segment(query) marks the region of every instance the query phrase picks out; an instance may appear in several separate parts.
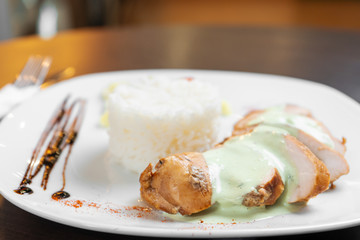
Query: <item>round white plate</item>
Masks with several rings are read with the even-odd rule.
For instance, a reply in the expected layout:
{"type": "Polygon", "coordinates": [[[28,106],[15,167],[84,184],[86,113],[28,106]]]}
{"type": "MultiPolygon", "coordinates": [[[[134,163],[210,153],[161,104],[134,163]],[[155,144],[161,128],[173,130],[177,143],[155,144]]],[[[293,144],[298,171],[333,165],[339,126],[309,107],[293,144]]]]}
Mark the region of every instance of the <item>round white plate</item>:
{"type": "Polygon", "coordinates": [[[0,123],[0,192],[8,200],[19,207],[34,214],[53,221],[85,229],[130,235],[176,237],[235,237],[268,236],[303,233],[332,230],[360,224],[360,205],[358,201],[360,194],[360,148],[356,145],[360,144],[360,134],[358,126],[360,122],[360,109],[359,104],[338,91],[326,86],[311,82],[287,77],[235,72],[180,70],[140,70],[103,73],[81,76],[46,89],[16,109],[0,123]],[[106,131],[98,125],[103,108],[101,93],[110,83],[123,79],[137,79],[143,76],[160,74],[175,77],[195,77],[218,86],[221,96],[230,103],[234,112],[242,114],[251,109],[260,108],[283,103],[297,104],[310,109],[317,118],[324,122],[337,138],[347,137],[347,149],[346,157],[350,165],[350,173],[336,182],[337,187],[309,201],[308,205],[300,212],[247,223],[221,224],[188,223],[172,221],[158,213],[149,213],[144,209],[131,207],[139,205],[139,191],[138,176],[128,172],[120,166],[115,166],[106,161],[106,154],[108,138],[106,131]],[[61,180],[62,162],[57,163],[50,177],[47,191],[41,190],[39,182],[42,176],[37,176],[31,186],[35,193],[29,195],[19,195],[14,192],[21,180],[36,143],[45,125],[56,107],[69,92],[74,98],[81,97],[88,100],[85,119],[69,161],[66,174],[67,178],[66,190],[72,195],[67,201],[60,202],[51,199],[51,194],[61,188],[61,180]]]}

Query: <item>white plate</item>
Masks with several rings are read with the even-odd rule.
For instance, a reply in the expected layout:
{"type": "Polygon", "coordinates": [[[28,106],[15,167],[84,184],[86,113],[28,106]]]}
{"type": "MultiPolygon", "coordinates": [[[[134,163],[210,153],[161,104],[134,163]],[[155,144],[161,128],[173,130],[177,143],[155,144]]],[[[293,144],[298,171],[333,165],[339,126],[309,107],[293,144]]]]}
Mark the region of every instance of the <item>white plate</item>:
{"type": "Polygon", "coordinates": [[[360,134],[358,126],[360,122],[360,107],[356,102],[338,91],[326,86],[302,80],[279,76],[234,72],[179,70],[143,70],[102,73],[83,76],[61,83],[42,92],[19,107],[6,117],[0,125],[0,192],[8,200],[19,207],[41,217],[76,227],[113,233],[148,236],[185,237],[236,237],[267,236],[315,232],[337,229],[360,224],[360,205],[358,201],[360,197],[360,148],[356,145],[360,144],[360,134]],[[253,108],[260,108],[281,103],[293,103],[309,108],[317,118],[323,121],[337,137],[346,137],[348,150],[346,154],[351,169],[350,174],[338,180],[336,189],[326,192],[311,200],[306,208],[297,213],[247,223],[227,224],[213,224],[172,222],[159,215],[125,207],[138,205],[139,193],[138,177],[125,171],[119,166],[114,166],[105,161],[108,137],[106,131],[98,126],[99,117],[103,109],[103,103],[100,96],[102,90],[111,83],[123,78],[136,79],[142,76],[163,74],[173,77],[193,76],[208,81],[219,87],[220,94],[232,105],[233,111],[241,114],[253,108]],[[13,192],[20,182],[33,149],[44,127],[55,108],[69,92],[74,97],[82,97],[88,100],[87,110],[84,123],[70,158],[67,170],[67,183],[66,190],[72,195],[67,205],[51,199],[51,194],[61,188],[61,163],[55,166],[46,191],[41,190],[39,183],[39,175],[31,185],[34,193],[30,195],[19,195],[13,192]]]}

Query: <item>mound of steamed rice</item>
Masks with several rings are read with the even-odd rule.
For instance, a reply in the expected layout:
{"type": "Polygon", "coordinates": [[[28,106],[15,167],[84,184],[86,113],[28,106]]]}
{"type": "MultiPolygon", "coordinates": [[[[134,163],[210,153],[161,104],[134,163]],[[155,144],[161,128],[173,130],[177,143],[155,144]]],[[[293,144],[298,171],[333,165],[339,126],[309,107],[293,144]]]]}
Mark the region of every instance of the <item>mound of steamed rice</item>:
{"type": "Polygon", "coordinates": [[[109,142],[109,149],[112,159],[122,164],[127,168],[138,173],[142,172],[150,162],[154,164],[161,158],[172,154],[190,151],[203,151],[208,149],[218,142],[219,120],[221,113],[221,102],[216,87],[196,80],[190,81],[183,79],[170,79],[162,77],[152,77],[119,83],[110,95],[108,100],[109,142]]]}

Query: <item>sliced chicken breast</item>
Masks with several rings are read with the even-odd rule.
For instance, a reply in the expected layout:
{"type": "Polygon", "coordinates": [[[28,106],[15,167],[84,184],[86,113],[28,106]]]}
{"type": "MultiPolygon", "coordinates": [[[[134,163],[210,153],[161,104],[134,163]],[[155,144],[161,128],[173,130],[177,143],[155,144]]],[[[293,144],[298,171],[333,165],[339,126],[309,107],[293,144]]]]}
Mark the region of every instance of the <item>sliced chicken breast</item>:
{"type": "Polygon", "coordinates": [[[247,207],[251,207],[269,205],[273,205],[281,195],[284,190],[284,184],[282,180],[281,176],[276,168],[271,168],[269,172],[265,177],[261,185],[256,186],[255,190],[245,195],[242,204],[247,207]]]}
{"type": "MultiPolygon", "coordinates": [[[[287,161],[289,161],[294,168],[297,176],[297,182],[287,181],[286,179],[282,179],[285,183],[285,187],[289,189],[287,198],[289,203],[302,202],[307,202],[308,200],[325,191],[329,188],[330,180],[330,174],[324,163],[316,157],[314,153],[298,139],[290,135],[285,135],[284,139],[288,156],[287,161]]],[[[257,126],[249,126],[249,127],[241,129],[238,136],[249,134],[256,130],[257,126]]],[[[233,136],[228,139],[232,139],[237,136],[233,136]]]]}
{"type": "Polygon", "coordinates": [[[310,111],[302,107],[293,105],[286,105],[285,110],[287,111],[286,112],[290,113],[303,115],[311,118],[318,123],[318,124],[323,130],[323,131],[327,133],[333,141],[335,145],[333,149],[343,155],[345,154],[346,150],[345,142],[343,141],[341,141],[334,137],[326,126],[321,122],[314,118],[310,111]]]}
{"type": "Polygon", "coordinates": [[[297,171],[298,181],[295,187],[291,192],[288,198],[289,203],[301,202],[305,202],[328,189],[330,181],[330,175],[324,163],[317,158],[310,150],[293,136],[287,135],[285,138],[286,145],[292,161],[297,171]]]}
{"type": "Polygon", "coordinates": [[[304,132],[305,131],[298,130],[297,139],[306,145],[326,166],[330,174],[330,183],[332,183],[340,177],[344,175],[349,173],[349,166],[346,160],[343,155],[333,149],[322,143],[310,135],[304,132]]]}
{"type": "MultiPolygon", "coordinates": [[[[326,127],[320,122],[313,118],[309,110],[297,106],[291,105],[287,105],[284,110],[290,113],[303,115],[311,118],[315,120],[324,131],[330,136],[334,143],[334,149],[321,142],[313,136],[299,129],[296,129],[296,137],[310,149],[320,160],[324,162],[330,173],[330,182],[332,183],[336,180],[343,175],[348,174],[349,170],[349,166],[346,160],[343,155],[346,151],[345,144],[341,143],[338,139],[334,138],[326,127]]],[[[233,131],[233,135],[238,135],[243,134],[243,132],[247,130],[252,121],[260,117],[266,110],[256,110],[258,111],[253,111],[248,114],[243,118],[236,123],[233,131]]],[[[287,129],[291,126],[286,126],[287,129]]]]}

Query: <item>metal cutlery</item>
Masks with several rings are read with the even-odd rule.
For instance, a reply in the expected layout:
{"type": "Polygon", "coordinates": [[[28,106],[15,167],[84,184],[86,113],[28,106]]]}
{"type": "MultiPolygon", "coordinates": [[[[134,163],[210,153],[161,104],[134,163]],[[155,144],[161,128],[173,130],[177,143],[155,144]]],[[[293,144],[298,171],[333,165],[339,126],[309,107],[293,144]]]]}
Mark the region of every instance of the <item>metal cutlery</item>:
{"type": "Polygon", "coordinates": [[[40,89],[41,84],[43,83],[48,71],[51,64],[51,57],[31,56],[28,60],[23,69],[16,79],[12,84],[8,84],[0,90],[0,121],[16,106],[31,96],[40,89]]]}
{"type": "Polygon", "coordinates": [[[43,83],[46,76],[49,70],[51,63],[51,57],[31,56],[28,60],[24,67],[22,71],[18,76],[13,84],[15,86],[19,88],[27,87],[32,85],[39,86],[43,83]]]}

